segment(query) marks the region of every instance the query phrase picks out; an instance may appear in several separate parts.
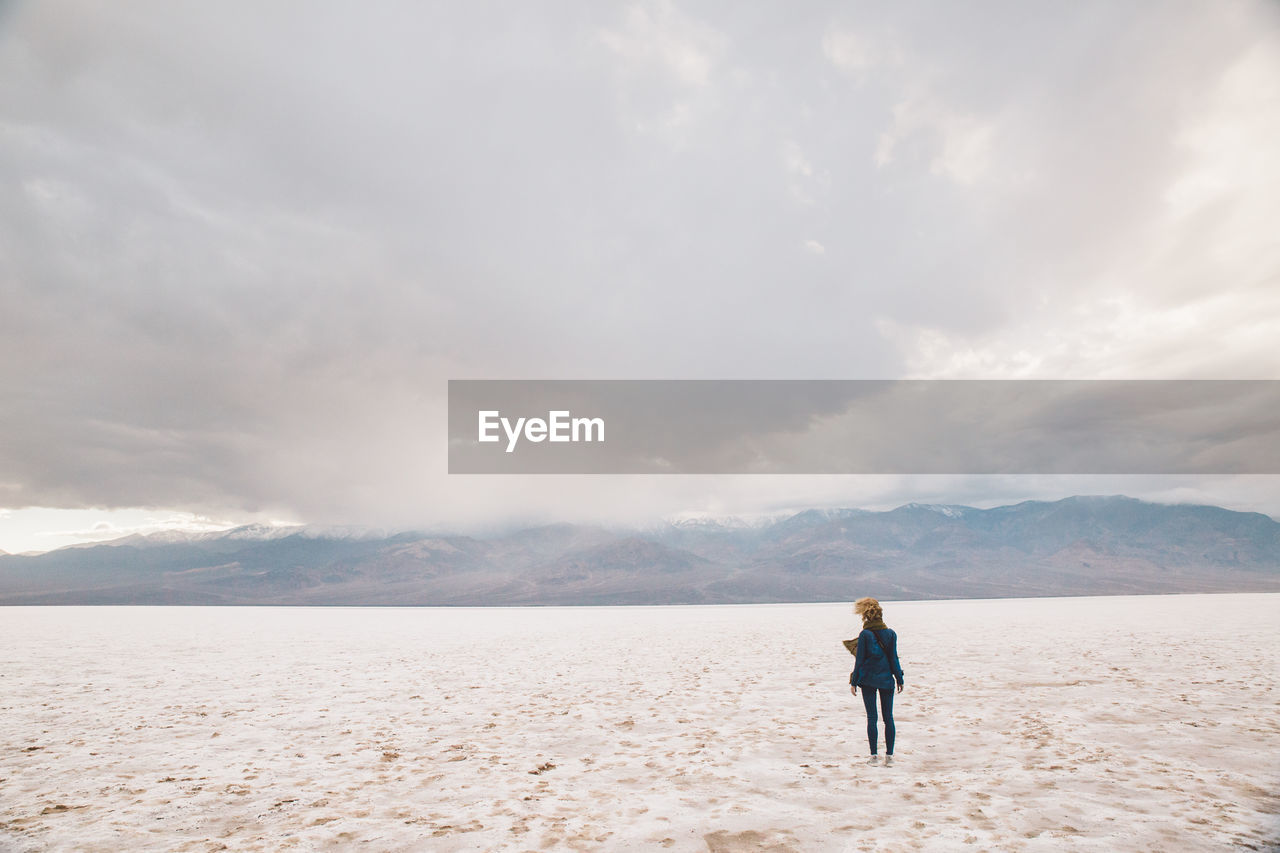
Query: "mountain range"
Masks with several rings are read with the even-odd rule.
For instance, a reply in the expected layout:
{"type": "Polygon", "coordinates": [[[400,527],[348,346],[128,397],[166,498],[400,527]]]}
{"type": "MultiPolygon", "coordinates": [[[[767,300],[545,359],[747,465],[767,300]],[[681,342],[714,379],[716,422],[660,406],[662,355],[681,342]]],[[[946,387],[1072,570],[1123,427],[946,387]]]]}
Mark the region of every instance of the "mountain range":
{"type": "Polygon", "coordinates": [[[952,505],[909,504],[887,511],[812,509],[753,522],[706,519],[627,528],[555,523],[484,536],[431,532],[394,532],[329,528],[248,526],[215,533],[158,533],[28,555],[0,555],[0,604],[439,605],[644,604],[840,601],[870,595],[887,600],[1199,592],[1280,591],[1280,523],[1265,515],[1210,506],[1156,504],[1121,496],[1077,496],[1051,502],[1032,501],[986,509],[952,505]]]}

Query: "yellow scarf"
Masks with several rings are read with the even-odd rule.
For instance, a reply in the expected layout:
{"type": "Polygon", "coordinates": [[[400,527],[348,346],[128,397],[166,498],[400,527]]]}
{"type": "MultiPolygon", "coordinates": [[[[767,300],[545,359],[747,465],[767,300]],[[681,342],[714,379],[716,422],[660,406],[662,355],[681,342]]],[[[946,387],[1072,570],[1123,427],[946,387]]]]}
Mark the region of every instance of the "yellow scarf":
{"type": "MultiPolygon", "coordinates": [[[[873,620],[864,623],[863,630],[882,630],[887,629],[887,625],[881,620],[873,620]]],[[[842,643],[849,652],[856,656],[858,639],[856,637],[848,640],[843,640],[842,643]]]]}

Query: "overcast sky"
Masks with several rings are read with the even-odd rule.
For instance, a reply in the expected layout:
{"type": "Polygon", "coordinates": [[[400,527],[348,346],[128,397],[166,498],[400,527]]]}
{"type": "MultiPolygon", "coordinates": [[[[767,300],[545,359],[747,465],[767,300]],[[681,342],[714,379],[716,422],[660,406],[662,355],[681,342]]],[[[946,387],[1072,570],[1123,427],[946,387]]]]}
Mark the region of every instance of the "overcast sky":
{"type": "Polygon", "coordinates": [[[659,3],[136,3],[49,2],[0,4],[0,549],[44,548],[119,530],[274,519],[399,527],[757,511],[831,502],[879,507],[916,499],[984,504],[1095,491],[1280,512],[1278,478],[448,477],[444,396],[447,378],[1280,378],[1280,6],[1270,2],[825,4],[659,3]]]}

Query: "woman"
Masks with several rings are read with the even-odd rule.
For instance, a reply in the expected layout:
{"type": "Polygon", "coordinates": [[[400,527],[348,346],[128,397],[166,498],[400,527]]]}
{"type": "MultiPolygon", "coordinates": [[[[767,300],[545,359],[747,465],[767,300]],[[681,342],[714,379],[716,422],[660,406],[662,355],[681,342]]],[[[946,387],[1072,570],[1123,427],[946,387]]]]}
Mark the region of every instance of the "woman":
{"type": "Polygon", "coordinates": [[[903,672],[898,658],[896,633],[884,624],[882,607],[876,599],[867,597],[855,602],[854,612],[862,617],[863,628],[857,639],[844,641],[845,647],[855,654],[855,667],[850,677],[851,691],[856,697],[859,686],[863,688],[863,698],[868,720],[867,730],[870,749],[869,764],[876,764],[878,740],[876,698],[878,692],[885,727],[886,765],[891,764],[894,750],[895,732],[892,710],[895,680],[898,693],[903,690],[903,672]]]}

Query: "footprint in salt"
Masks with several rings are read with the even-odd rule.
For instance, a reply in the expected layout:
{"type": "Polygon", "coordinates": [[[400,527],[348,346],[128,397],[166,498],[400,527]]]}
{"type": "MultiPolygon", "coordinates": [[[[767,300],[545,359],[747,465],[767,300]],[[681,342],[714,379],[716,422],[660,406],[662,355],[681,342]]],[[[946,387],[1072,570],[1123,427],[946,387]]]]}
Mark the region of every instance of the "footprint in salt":
{"type": "Polygon", "coordinates": [[[732,833],[727,830],[719,830],[702,835],[710,853],[746,853],[746,851],[772,851],[772,853],[787,853],[800,850],[793,835],[785,829],[771,829],[763,831],[749,830],[732,833]]]}

